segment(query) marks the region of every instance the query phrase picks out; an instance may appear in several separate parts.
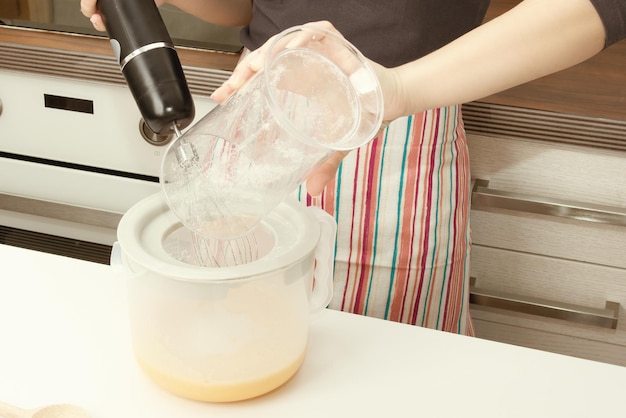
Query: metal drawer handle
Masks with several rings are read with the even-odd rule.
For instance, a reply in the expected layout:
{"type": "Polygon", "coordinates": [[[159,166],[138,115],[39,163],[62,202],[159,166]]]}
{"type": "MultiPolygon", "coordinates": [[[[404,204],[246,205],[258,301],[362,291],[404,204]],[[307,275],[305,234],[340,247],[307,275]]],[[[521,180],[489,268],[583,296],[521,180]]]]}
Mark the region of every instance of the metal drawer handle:
{"type": "Polygon", "coordinates": [[[502,292],[489,291],[476,287],[475,283],[476,279],[473,276],[470,280],[470,303],[481,306],[496,308],[516,312],[563,320],[576,323],[612,329],[617,329],[620,306],[619,302],[606,301],[605,309],[598,309],[569,304],[538,298],[514,295],[502,292]]]}
{"type": "Polygon", "coordinates": [[[70,205],[69,204],[46,201],[38,199],[0,193],[0,210],[4,210],[54,219],[113,229],[116,229],[122,215],[121,213],[112,212],[70,205]]]}
{"type": "Polygon", "coordinates": [[[547,198],[489,189],[489,180],[475,179],[473,182],[471,204],[472,209],[504,209],[544,215],[548,215],[593,222],[622,226],[626,226],[626,208],[615,207],[583,203],[559,199],[547,198]]]}

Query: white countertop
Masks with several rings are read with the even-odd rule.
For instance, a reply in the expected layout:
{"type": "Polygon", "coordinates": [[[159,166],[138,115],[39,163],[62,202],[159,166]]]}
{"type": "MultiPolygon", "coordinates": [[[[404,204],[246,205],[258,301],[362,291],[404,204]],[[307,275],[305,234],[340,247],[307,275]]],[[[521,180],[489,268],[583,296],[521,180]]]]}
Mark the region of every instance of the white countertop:
{"type": "Polygon", "coordinates": [[[131,351],[124,281],[108,266],[0,245],[0,401],[27,408],[56,403],[74,403],[88,410],[93,418],[296,417],[368,417],[409,416],[432,417],[581,417],[626,416],[626,368],[589,361],[328,310],[312,318],[309,349],[303,366],[293,379],[272,393],[252,400],[229,404],[209,404],[177,398],[154,385],[136,365],[131,351]]]}

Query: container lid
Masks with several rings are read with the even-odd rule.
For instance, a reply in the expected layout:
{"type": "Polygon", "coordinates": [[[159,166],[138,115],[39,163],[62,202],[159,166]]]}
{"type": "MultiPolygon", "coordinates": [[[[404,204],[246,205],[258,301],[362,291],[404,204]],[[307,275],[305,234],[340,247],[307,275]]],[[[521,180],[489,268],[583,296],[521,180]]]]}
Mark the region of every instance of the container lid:
{"type": "Polygon", "coordinates": [[[183,261],[185,251],[193,251],[190,241],[180,237],[190,237],[191,233],[168,207],[162,193],[157,193],[138,202],[125,213],[117,227],[117,236],[119,245],[125,258],[132,263],[134,270],[143,269],[183,281],[217,281],[235,279],[253,278],[288,266],[300,260],[315,251],[320,235],[319,221],[312,211],[301,203],[291,198],[286,199],[264,218],[254,230],[258,255],[255,261],[234,266],[220,267],[207,267],[196,265],[183,261]]]}

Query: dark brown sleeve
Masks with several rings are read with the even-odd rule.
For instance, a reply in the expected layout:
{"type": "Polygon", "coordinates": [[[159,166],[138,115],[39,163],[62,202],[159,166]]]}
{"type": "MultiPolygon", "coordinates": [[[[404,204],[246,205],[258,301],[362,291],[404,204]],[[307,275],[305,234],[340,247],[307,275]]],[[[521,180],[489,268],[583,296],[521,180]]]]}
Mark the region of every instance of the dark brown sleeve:
{"type": "Polygon", "coordinates": [[[612,45],[614,43],[626,38],[626,0],[590,0],[596,9],[604,25],[606,34],[605,47],[612,45]]]}

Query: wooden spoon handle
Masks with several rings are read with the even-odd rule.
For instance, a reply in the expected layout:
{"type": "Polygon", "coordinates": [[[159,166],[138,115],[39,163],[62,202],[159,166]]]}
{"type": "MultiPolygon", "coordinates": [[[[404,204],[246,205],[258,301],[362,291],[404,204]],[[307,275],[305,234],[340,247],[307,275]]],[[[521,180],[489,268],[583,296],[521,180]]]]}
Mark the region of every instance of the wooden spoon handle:
{"type": "Polygon", "coordinates": [[[22,418],[26,417],[27,411],[23,409],[7,404],[0,402],[0,417],[5,418],[22,418]]]}

